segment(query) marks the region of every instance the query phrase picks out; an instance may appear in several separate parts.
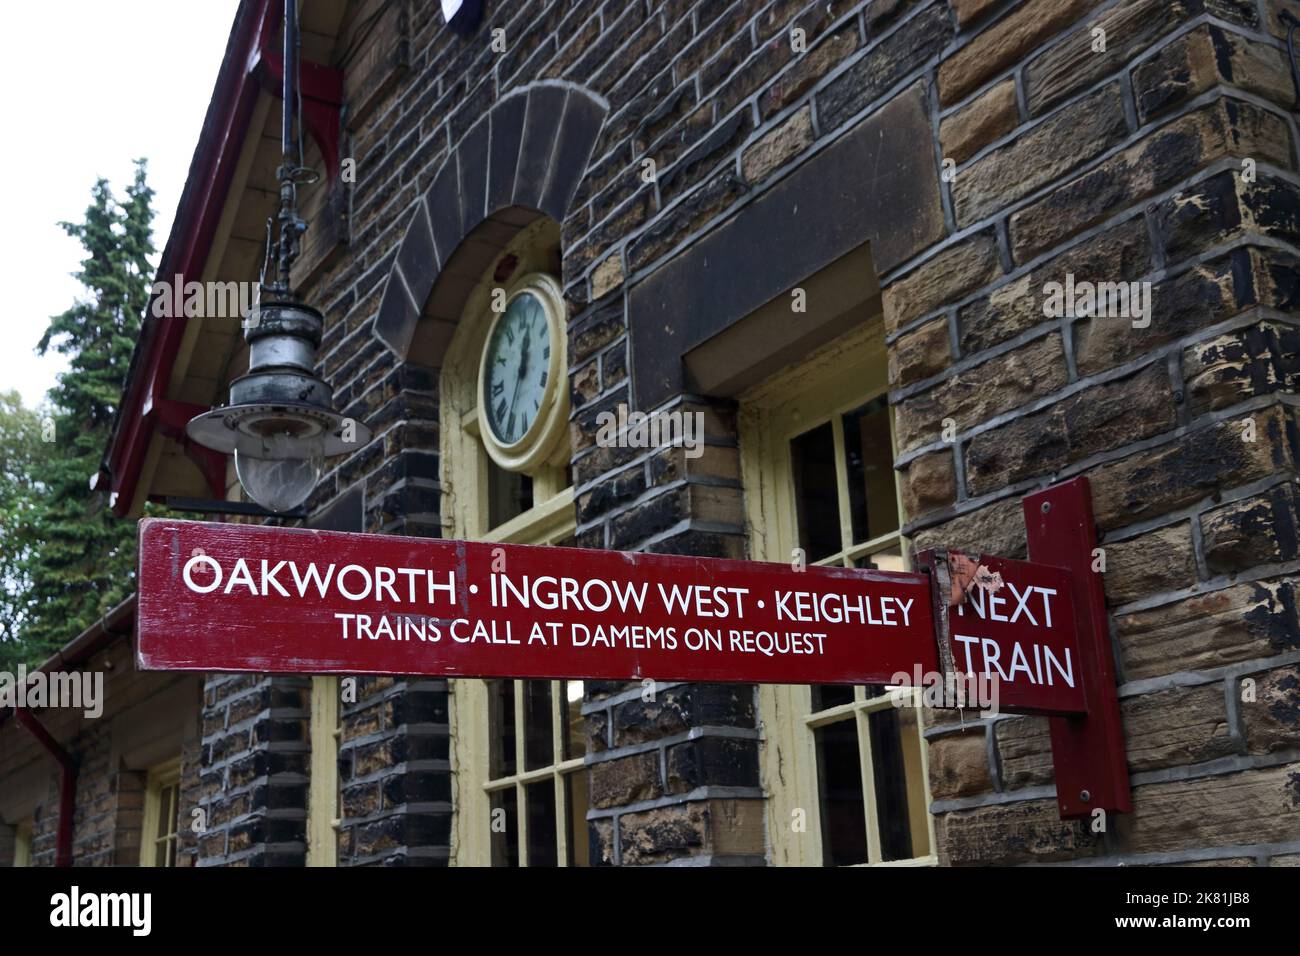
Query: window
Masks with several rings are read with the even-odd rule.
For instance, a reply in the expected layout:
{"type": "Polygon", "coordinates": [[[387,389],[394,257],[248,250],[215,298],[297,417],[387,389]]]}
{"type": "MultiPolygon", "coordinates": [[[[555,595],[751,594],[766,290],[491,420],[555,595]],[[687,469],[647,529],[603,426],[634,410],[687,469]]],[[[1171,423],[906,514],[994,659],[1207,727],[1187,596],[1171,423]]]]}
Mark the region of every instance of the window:
{"type": "MultiPolygon", "coordinates": [[[[453,729],[457,796],[455,861],[457,865],[525,866],[584,866],[588,864],[587,793],[585,726],[581,712],[583,685],[581,681],[514,680],[458,680],[453,682],[453,729]]],[[[472,538],[535,544],[569,544],[573,531],[572,487],[554,490],[559,481],[555,474],[533,478],[532,487],[547,489],[540,502],[481,534],[466,534],[472,538]]],[[[470,439],[475,433],[472,424],[464,433],[470,439]]]]}
{"type": "Polygon", "coordinates": [[[12,865],[16,867],[31,867],[31,857],[33,826],[29,819],[16,825],[14,837],[15,841],[12,865]]]}
{"type": "Polygon", "coordinates": [[[485,787],[490,809],[491,864],[497,866],[584,866],[588,864],[587,781],[583,758],[586,746],[584,722],[581,713],[584,684],[580,681],[501,680],[486,682],[489,743],[488,779],[485,787]]]}
{"type": "MultiPolygon", "coordinates": [[[[741,447],[754,558],[788,562],[802,554],[807,563],[906,571],[907,561],[893,461],[892,420],[887,402],[884,338],[878,318],[747,393],[741,403],[741,447]]],[[[895,708],[883,686],[762,686],[759,693],[764,732],[764,785],[770,794],[769,837],[775,862],[802,865],[933,863],[924,749],[917,708],[895,708]]]]}
{"type": "Polygon", "coordinates": [[[317,676],[312,678],[310,728],[311,756],[307,838],[307,866],[331,867],[337,865],[337,837],[341,822],[340,811],[341,804],[338,759],[342,735],[342,728],[339,701],[339,681],[337,677],[317,676]]]}
{"type": "MultiPolygon", "coordinates": [[[[580,866],[588,864],[586,747],[581,681],[452,680],[451,710],[455,804],[452,861],[456,865],[507,866],[580,866]]],[[[509,278],[498,282],[486,277],[471,295],[443,360],[440,389],[444,534],[454,538],[534,544],[571,545],[575,525],[573,488],[568,464],[567,411],[560,417],[564,429],[552,451],[523,466],[510,466],[509,456],[487,446],[497,437],[481,403],[480,371],[494,367],[503,344],[489,337],[494,320],[490,304],[494,287],[541,289],[536,276],[558,270],[558,226],[545,220],[525,231],[498,264],[515,258],[509,278]]],[[[531,307],[521,312],[520,329],[532,324],[532,335],[540,335],[541,322],[532,318],[531,307]]],[[[567,369],[556,370],[567,403],[567,369]]],[[[551,353],[537,343],[533,354],[550,359],[551,353]]],[[[552,337],[557,356],[563,353],[563,339],[552,337]]],[[[484,379],[482,389],[494,388],[495,382],[484,379]]],[[[537,375],[539,392],[548,380],[537,375]]]]}
{"type": "Polygon", "coordinates": [[[177,866],[179,796],[180,788],[180,759],[176,758],[149,769],[147,774],[140,866],[173,867],[177,866]]]}

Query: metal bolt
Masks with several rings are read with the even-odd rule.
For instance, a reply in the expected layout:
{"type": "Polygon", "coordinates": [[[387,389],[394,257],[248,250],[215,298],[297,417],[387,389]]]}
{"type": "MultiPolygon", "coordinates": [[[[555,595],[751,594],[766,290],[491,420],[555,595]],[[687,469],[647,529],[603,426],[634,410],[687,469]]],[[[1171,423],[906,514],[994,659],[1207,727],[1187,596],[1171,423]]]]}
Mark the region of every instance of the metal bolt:
{"type": "Polygon", "coordinates": [[[1051,509],[1051,503],[1047,501],[1043,501],[1041,505],[1041,512],[1045,514],[1049,513],[1051,509]]]}
{"type": "Polygon", "coordinates": [[[1080,801],[1086,803],[1090,801],[1091,795],[1087,789],[1080,791],[1079,797],[1080,801]]]}

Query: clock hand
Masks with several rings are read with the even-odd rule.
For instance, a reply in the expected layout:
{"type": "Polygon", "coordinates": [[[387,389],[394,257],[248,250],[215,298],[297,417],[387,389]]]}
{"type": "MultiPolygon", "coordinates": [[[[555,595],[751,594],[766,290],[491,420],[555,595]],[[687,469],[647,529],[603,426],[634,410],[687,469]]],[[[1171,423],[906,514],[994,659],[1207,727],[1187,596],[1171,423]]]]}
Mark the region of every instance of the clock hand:
{"type": "Polygon", "coordinates": [[[527,370],[528,346],[528,339],[526,333],[521,347],[519,373],[516,378],[509,406],[506,415],[508,424],[512,419],[516,401],[527,370]]]}

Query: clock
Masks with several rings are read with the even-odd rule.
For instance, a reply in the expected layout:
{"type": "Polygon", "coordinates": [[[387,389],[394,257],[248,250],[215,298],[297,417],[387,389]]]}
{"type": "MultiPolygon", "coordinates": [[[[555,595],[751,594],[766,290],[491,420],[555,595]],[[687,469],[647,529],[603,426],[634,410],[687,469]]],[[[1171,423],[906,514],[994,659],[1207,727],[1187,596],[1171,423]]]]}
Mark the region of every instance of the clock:
{"type": "Polygon", "coordinates": [[[526,276],[506,292],[503,310],[493,313],[482,352],[478,387],[480,435],[491,458],[503,469],[519,472],[532,470],[546,464],[558,464],[567,458],[563,442],[569,410],[563,296],[557,281],[543,272],[526,276]]]}

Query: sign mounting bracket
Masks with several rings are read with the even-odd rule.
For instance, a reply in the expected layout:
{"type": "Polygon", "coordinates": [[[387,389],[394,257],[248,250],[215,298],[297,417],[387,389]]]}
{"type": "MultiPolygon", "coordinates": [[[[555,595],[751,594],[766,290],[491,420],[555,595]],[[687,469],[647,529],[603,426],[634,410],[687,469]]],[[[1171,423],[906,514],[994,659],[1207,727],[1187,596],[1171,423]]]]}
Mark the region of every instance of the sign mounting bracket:
{"type": "Polygon", "coordinates": [[[1085,818],[1098,809],[1108,812],[1132,812],[1123,727],[1116,689],[1116,674],[1101,574],[1094,569],[1097,540],[1088,478],[1080,476],[1027,496],[1022,503],[1027,529],[1028,554],[1031,561],[1066,568],[1070,573],[1087,711],[1086,717],[1060,716],[1049,719],[1059,810],[1062,819],[1085,818]]]}

